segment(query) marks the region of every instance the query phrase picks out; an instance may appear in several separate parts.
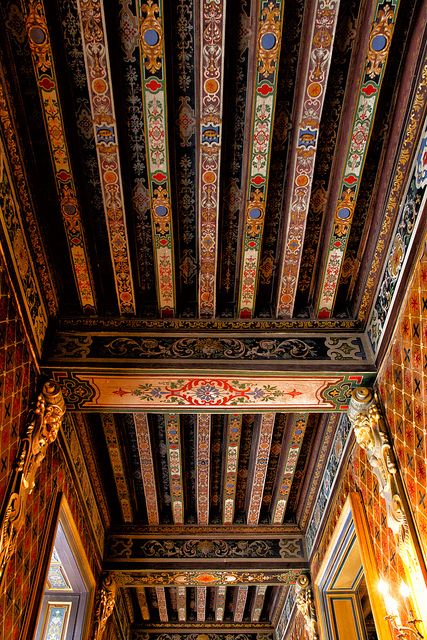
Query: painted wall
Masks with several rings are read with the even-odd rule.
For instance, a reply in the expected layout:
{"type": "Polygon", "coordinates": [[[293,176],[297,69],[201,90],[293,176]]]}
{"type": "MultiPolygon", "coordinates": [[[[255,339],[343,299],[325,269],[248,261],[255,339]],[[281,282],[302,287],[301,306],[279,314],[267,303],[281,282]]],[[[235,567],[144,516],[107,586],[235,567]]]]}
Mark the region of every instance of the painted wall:
{"type": "Polygon", "coordinates": [[[417,261],[390,345],[378,377],[379,387],[388,423],[394,442],[395,451],[398,457],[411,508],[425,556],[427,557],[427,431],[427,252],[417,261]]]}
{"type": "MultiPolygon", "coordinates": [[[[26,522],[19,534],[17,549],[9,563],[5,577],[5,592],[0,595],[0,639],[7,640],[17,639],[21,633],[35,577],[35,570],[40,557],[42,538],[50,507],[60,490],[64,493],[68,501],[88,558],[97,577],[98,569],[93,538],[88,527],[83,507],[76,492],[72,474],[56,441],[50,448],[37,477],[34,490],[30,497],[26,522]]],[[[4,263],[0,261],[0,500],[3,500],[12,466],[17,452],[19,435],[24,432],[28,406],[35,399],[36,383],[36,368],[32,358],[11,289],[4,263]]]]}

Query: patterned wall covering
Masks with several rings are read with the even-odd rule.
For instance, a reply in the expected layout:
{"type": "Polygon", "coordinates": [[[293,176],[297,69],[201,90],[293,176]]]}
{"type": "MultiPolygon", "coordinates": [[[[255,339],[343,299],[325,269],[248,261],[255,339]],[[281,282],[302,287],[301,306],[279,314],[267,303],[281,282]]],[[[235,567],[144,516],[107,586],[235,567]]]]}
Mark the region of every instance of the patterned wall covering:
{"type": "Polygon", "coordinates": [[[427,554],[427,499],[426,495],[427,447],[427,268],[427,255],[424,253],[416,264],[412,279],[407,289],[395,331],[378,377],[381,396],[383,401],[390,430],[393,437],[395,450],[402,469],[403,476],[413,513],[425,554],[427,554]]]}
{"type": "MultiPolygon", "coordinates": [[[[0,596],[0,637],[4,640],[11,640],[17,638],[22,628],[34,579],[34,572],[39,558],[44,529],[50,508],[59,491],[63,491],[69,504],[93,571],[98,574],[97,560],[98,556],[94,543],[94,536],[88,526],[86,513],[79,501],[73,478],[56,441],[48,450],[46,459],[36,479],[36,485],[31,497],[25,523],[19,535],[18,547],[8,566],[5,581],[7,587],[5,593],[0,596]]],[[[4,265],[0,264],[0,371],[0,473],[0,501],[3,498],[12,464],[16,455],[18,439],[24,426],[29,403],[33,401],[35,392],[35,369],[23,331],[4,265]]]]}

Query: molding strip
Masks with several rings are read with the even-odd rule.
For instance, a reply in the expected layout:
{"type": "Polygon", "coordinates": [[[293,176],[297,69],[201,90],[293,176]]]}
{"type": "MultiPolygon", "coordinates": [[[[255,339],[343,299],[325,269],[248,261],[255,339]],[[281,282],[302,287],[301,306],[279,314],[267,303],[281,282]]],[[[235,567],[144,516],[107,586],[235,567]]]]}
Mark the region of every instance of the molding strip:
{"type": "Polygon", "coordinates": [[[280,0],[261,0],[259,7],[259,17],[255,74],[254,102],[250,138],[251,146],[248,158],[249,165],[247,191],[243,216],[245,220],[241,248],[241,265],[238,313],[240,318],[250,318],[254,315],[259,265],[262,243],[268,184],[268,176],[271,152],[280,50],[284,1],[280,0]]]}
{"type": "Polygon", "coordinates": [[[30,0],[27,4],[28,12],[26,19],[26,27],[44,120],[47,140],[50,150],[56,187],[68,245],[77,292],[83,311],[96,312],[95,293],[81,215],[67,143],[56,74],[47,23],[43,3],[38,0],[30,0]]]}
{"type": "Polygon", "coordinates": [[[162,0],[149,0],[145,3],[137,0],[140,38],[139,46],[145,134],[153,235],[154,252],[156,265],[158,303],[161,317],[175,316],[176,308],[175,275],[172,215],[167,110],[166,66],[162,0]]]}
{"type": "Polygon", "coordinates": [[[309,415],[305,413],[291,415],[286,426],[286,433],[284,441],[287,446],[283,451],[284,455],[280,478],[274,495],[271,517],[271,524],[282,524],[286,509],[287,502],[301,449],[309,415]]]}
{"type": "Polygon", "coordinates": [[[198,139],[199,157],[198,163],[199,223],[199,316],[204,317],[214,317],[216,308],[216,293],[220,188],[221,150],[222,128],[224,48],[226,8],[226,0],[219,2],[215,0],[203,0],[200,4],[200,41],[199,45],[200,57],[200,98],[199,109],[200,119],[198,139]]]}
{"type": "Polygon", "coordinates": [[[306,64],[300,74],[300,83],[304,82],[304,90],[301,94],[295,121],[299,123],[295,130],[291,161],[292,171],[289,190],[284,207],[287,223],[283,255],[281,260],[277,312],[278,318],[292,318],[296,295],[312,186],[321,118],[330,68],[340,1],[336,0],[318,0],[313,15],[313,19],[308,26],[306,37],[311,39],[310,51],[304,57],[306,64]]]}
{"type": "Polygon", "coordinates": [[[317,307],[317,316],[322,319],[331,317],[333,310],[353,217],[356,206],[364,165],[367,154],[381,88],[389,53],[400,0],[378,0],[369,38],[369,45],[359,89],[357,102],[349,137],[345,164],[341,179],[334,215],[333,228],[330,237],[326,240],[327,256],[320,282],[320,291],[317,307]]]}
{"type": "Polygon", "coordinates": [[[118,139],[108,49],[105,19],[102,0],[77,0],[77,4],[80,21],[82,41],[91,107],[94,132],[104,205],[118,304],[120,313],[134,314],[136,310],[129,248],[126,224],[118,139]]]}

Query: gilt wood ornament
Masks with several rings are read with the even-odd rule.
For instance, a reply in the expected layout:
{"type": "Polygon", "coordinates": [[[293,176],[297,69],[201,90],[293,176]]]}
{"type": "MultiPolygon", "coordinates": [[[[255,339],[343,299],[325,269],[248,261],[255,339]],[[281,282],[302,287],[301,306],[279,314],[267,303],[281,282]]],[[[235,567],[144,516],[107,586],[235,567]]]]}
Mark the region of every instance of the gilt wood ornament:
{"type": "Polygon", "coordinates": [[[318,640],[319,636],[317,630],[317,620],[309,577],[305,574],[301,574],[297,579],[295,587],[296,595],[296,605],[299,612],[303,615],[308,636],[306,636],[312,640],[318,640]]]}
{"type": "Polygon", "coordinates": [[[383,416],[376,397],[372,389],[361,387],[352,392],[348,413],[349,418],[352,425],[357,443],[366,453],[368,461],[378,481],[380,494],[385,499],[387,515],[387,524],[392,530],[396,539],[398,552],[405,564],[410,567],[414,552],[411,544],[410,533],[400,490],[397,481],[397,466],[383,416]]]}
{"type": "Polygon", "coordinates": [[[44,384],[41,392],[38,396],[35,408],[30,414],[25,435],[20,441],[18,450],[8,489],[4,499],[1,511],[0,551],[0,585],[2,584],[7,565],[16,548],[17,537],[25,518],[27,500],[34,487],[36,474],[45,457],[48,446],[55,441],[65,413],[65,405],[60,387],[56,382],[49,381],[44,384]]]}
{"type": "Polygon", "coordinates": [[[97,607],[95,613],[95,620],[94,625],[93,640],[101,640],[104,636],[107,622],[114,609],[117,589],[115,583],[111,574],[105,574],[102,580],[98,593],[97,607]]]}

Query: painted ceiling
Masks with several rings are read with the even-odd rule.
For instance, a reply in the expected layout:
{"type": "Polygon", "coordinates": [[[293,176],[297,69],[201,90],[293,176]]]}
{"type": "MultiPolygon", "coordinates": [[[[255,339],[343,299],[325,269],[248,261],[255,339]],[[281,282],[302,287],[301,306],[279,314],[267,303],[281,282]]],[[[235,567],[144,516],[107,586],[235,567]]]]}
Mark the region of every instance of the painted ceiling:
{"type": "Polygon", "coordinates": [[[389,157],[401,142],[401,130],[393,125],[410,104],[404,73],[422,3],[415,0],[170,0],[3,0],[0,10],[3,32],[1,41],[0,118],[11,169],[2,173],[1,203],[9,213],[4,232],[12,242],[43,369],[62,383],[70,414],[64,438],[71,443],[75,434],[90,470],[99,516],[109,530],[104,554],[105,568],[116,573],[122,599],[136,630],[199,633],[269,634],[277,624],[292,580],[306,569],[333,480],[349,436],[344,412],[353,386],[374,382],[376,341],[365,332],[386,259],[389,237],[381,236],[392,168],[389,157]],[[7,180],[18,185],[24,232],[14,220],[13,196],[6,203],[7,180]]]}

